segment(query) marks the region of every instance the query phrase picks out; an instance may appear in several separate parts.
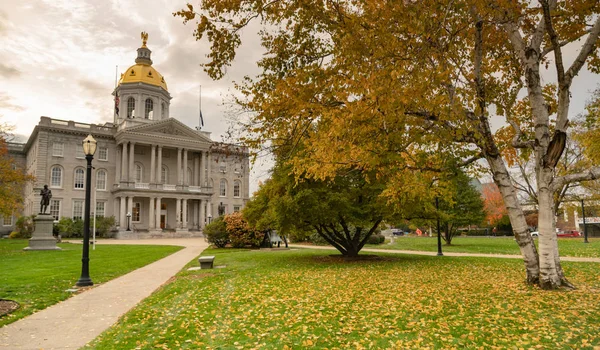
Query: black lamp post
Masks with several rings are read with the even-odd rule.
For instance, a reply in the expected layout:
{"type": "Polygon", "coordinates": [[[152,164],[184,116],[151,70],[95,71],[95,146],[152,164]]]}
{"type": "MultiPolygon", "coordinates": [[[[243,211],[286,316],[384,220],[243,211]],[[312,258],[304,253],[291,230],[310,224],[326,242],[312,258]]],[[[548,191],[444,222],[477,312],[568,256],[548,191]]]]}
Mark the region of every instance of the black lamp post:
{"type": "Polygon", "coordinates": [[[584,243],[589,243],[588,238],[588,233],[587,229],[585,212],[584,201],[585,200],[581,199],[582,211],[583,222],[584,234],[584,243]]]}
{"type": "Polygon", "coordinates": [[[439,213],[437,212],[439,209],[439,199],[440,198],[436,197],[436,207],[437,227],[437,234],[438,232],[437,239],[437,243],[438,249],[437,256],[443,256],[442,250],[441,235],[440,224],[439,217],[439,213]]]}
{"type": "Polygon", "coordinates": [[[131,231],[130,228],[130,223],[132,215],[131,212],[129,212],[126,214],[127,218],[127,227],[126,231],[131,231]]]}
{"type": "Polygon", "coordinates": [[[95,139],[94,139],[91,134],[82,142],[83,149],[87,163],[86,175],[85,194],[84,220],[82,264],[82,270],[80,278],[76,283],[77,287],[91,286],[93,283],[89,275],[89,247],[90,225],[90,204],[91,194],[92,160],[96,150],[97,144],[95,139]]]}

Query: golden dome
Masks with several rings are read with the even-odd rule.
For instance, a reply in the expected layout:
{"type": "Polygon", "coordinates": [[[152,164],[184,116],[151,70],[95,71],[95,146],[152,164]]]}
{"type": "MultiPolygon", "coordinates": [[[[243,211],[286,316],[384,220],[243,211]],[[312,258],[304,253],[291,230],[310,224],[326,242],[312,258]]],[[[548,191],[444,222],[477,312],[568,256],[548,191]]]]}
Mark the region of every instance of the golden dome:
{"type": "Polygon", "coordinates": [[[139,63],[130,67],[122,74],[118,84],[120,85],[124,83],[139,83],[139,82],[160,87],[168,91],[167,85],[165,81],[163,76],[155,69],[151,65],[139,63]]]}

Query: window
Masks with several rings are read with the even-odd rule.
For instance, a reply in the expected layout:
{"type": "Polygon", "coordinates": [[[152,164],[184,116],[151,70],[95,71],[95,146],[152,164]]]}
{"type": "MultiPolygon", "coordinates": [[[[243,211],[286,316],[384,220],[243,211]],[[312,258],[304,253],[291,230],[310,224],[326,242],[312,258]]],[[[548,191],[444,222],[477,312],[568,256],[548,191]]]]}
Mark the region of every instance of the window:
{"type": "Polygon", "coordinates": [[[49,209],[49,213],[54,219],[55,220],[59,220],[60,216],[60,204],[61,204],[60,200],[51,200],[50,202],[49,209]]]}
{"type": "Polygon", "coordinates": [[[141,203],[139,202],[135,202],[134,204],[133,202],[132,215],[132,222],[139,222],[140,220],[141,203]]]}
{"type": "Polygon", "coordinates": [[[239,181],[235,181],[234,184],[234,188],[233,193],[234,191],[234,197],[238,198],[240,197],[240,193],[241,183],[239,181]]]}
{"type": "Polygon", "coordinates": [[[221,197],[225,197],[226,196],[227,188],[227,184],[225,179],[221,179],[220,181],[220,185],[219,194],[221,197]]]}
{"type": "Polygon", "coordinates": [[[164,119],[166,118],[166,114],[165,116],[166,111],[166,107],[164,101],[161,105],[161,118],[164,119]]]}
{"type": "Polygon", "coordinates": [[[77,189],[82,189],[84,188],[85,172],[83,168],[78,168],[75,170],[74,183],[74,188],[77,189]]]}
{"type": "Polygon", "coordinates": [[[135,105],[135,99],[132,97],[130,97],[127,101],[127,118],[132,118],[134,117],[135,105]]]}
{"type": "Polygon", "coordinates": [[[139,164],[135,164],[135,182],[137,183],[141,183],[142,181],[142,174],[143,176],[142,166],[139,164]]]}
{"type": "Polygon", "coordinates": [[[82,145],[77,144],[75,148],[75,154],[76,158],[85,158],[85,156],[82,145]]]}
{"type": "Polygon", "coordinates": [[[105,161],[109,160],[108,159],[108,149],[105,147],[99,147],[98,150],[98,160],[105,161]]]}
{"type": "Polygon", "coordinates": [[[6,215],[8,216],[4,216],[3,221],[3,225],[6,226],[12,226],[13,224],[13,216],[11,215],[6,215]]]}
{"type": "Polygon", "coordinates": [[[236,204],[233,208],[234,213],[235,212],[239,212],[241,210],[241,206],[237,205],[236,204]]]}
{"type": "Polygon", "coordinates": [[[105,202],[96,202],[95,216],[98,217],[104,217],[105,215],[105,202]]]}
{"type": "Polygon", "coordinates": [[[84,204],[83,200],[74,200],[73,203],[73,219],[82,219],[83,217],[83,204],[84,204]]]}
{"type": "Polygon", "coordinates": [[[106,190],[106,180],[107,174],[105,170],[100,170],[97,172],[96,181],[96,189],[99,190],[106,190]]]}
{"type": "Polygon", "coordinates": [[[63,151],[64,147],[63,143],[59,142],[54,142],[53,145],[52,155],[54,156],[61,157],[63,156],[63,151]]]}
{"type": "Polygon", "coordinates": [[[54,166],[51,170],[51,187],[62,187],[62,168],[58,166],[54,166]]]}
{"type": "Polygon", "coordinates": [[[145,102],[145,119],[152,119],[153,113],[153,102],[151,98],[147,98],[145,102]]]}
{"type": "Polygon", "coordinates": [[[222,158],[219,161],[219,171],[222,173],[226,173],[227,169],[227,167],[226,160],[222,158]]]}
{"type": "Polygon", "coordinates": [[[192,178],[192,171],[189,167],[187,170],[187,181],[186,185],[190,185],[188,184],[193,183],[192,178]]]}
{"type": "Polygon", "coordinates": [[[162,166],[161,175],[161,180],[160,182],[164,184],[168,183],[168,169],[164,166],[162,166]]]}

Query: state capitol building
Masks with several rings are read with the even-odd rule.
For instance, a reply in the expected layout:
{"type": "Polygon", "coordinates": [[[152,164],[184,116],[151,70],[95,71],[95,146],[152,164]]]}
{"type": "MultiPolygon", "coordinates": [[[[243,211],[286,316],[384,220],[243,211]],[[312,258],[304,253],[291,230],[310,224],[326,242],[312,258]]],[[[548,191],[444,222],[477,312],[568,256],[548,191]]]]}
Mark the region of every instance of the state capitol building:
{"type": "MultiPolygon", "coordinates": [[[[86,161],[81,142],[90,133],[97,141],[97,148],[93,161],[92,194],[92,211],[98,216],[115,216],[119,238],[176,237],[192,236],[199,233],[212,217],[241,210],[249,198],[249,157],[247,148],[211,141],[209,132],[192,129],[169,115],[171,96],[164,78],[152,65],[151,52],[146,45],[146,36],[133,65],[123,72],[114,92],[116,113],[113,122],[97,125],[42,117],[25,144],[10,143],[9,151],[36,179],[25,187],[24,215],[38,214],[40,207],[40,189],[47,184],[53,194],[47,211],[58,221],[60,217],[83,218],[84,212],[86,161]],[[133,231],[126,231],[128,216],[132,222],[133,231]]],[[[3,229],[14,227],[14,218],[3,218],[3,229]]]]}

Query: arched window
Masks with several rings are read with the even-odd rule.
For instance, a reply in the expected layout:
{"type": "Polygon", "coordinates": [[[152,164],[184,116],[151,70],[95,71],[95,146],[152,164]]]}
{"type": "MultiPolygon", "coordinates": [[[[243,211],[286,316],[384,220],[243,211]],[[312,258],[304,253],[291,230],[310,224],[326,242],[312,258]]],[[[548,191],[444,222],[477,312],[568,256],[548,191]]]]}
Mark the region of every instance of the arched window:
{"type": "Polygon", "coordinates": [[[220,181],[220,185],[219,194],[221,197],[225,197],[227,192],[227,184],[225,179],[221,179],[220,181]]]}
{"type": "Polygon", "coordinates": [[[50,187],[62,187],[62,168],[58,166],[54,166],[51,170],[51,180],[50,187]]]}
{"type": "Polygon", "coordinates": [[[162,166],[161,175],[161,181],[159,181],[163,184],[167,184],[168,182],[168,170],[166,166],[162,166]]]}
{"type": "Polygon", "coordinates": [[[127,118],[132,118],[134,117],[135,103],[135,99],[132,97],[130,97],[127,101],[127,118]]]}
{"type": "Polygon", "coordinates": [[[164,102],[162,103],[161,104],[161,119],[164,119],[168,116],[164,115],[166,114],[166,106],[164,102]]]}
{"type": "Polygon", "coordinates": [[[77,189],[82,189],[84,188],[85,176],[85,170],[82,168],[77,168],[76,170],[75,168],[74,184],[74,188],[77,189]]]}
{"type": "Polygon", "coordinates": [[[97,172],[96,181],[96,189],[101,190],[106,190],[106,180],[107,174],[105,170],[100,170],[97,172]]]}
{"type": "Polygon", "coordinates": [[[240,181],[237,181],[237,179],[234,183],[234,187],[233,191],[234,197],[238,198],[240,197],[241,189],[241,185],[240,181]]]}
{"type": "Polygon", "coordinates": [[[137,183],[142,183],[143,169],[141,165],[142,164],[137,163],[135,165],[135,182],[137,183]]]}
{"type": "Polygon", "coordinates": [[[153,116],[152,115],[151,113],[153,110],[153,101],[151,98],[147,98],[145,102],[145,119],[153,119],[149,117],[153,116]]]}

